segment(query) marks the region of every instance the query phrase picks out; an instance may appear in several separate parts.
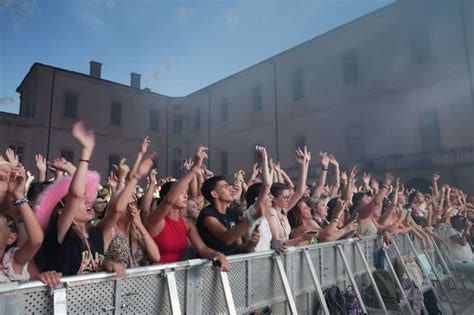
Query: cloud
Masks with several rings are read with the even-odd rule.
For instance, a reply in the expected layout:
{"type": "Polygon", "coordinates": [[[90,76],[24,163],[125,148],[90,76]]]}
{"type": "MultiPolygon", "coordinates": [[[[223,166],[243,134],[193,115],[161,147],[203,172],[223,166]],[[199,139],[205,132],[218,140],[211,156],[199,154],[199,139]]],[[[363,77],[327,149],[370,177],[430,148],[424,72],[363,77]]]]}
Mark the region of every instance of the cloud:
{"type": "Polygon", "coordinates": [[[177,17],[180,23],[181,22],[185,22],[190,19],[194,17],[195,15],[194,11],[189,8],[182,5],[178,8],[177,13],[177,17]]]}
{"type": "Polygon", "coordinates": [[[12,97],[3,97],[1,98],[0,99],[0,105],[11,105],[16,104],[16,100],[12,97]]]}
{"type": "Polygon", "coordinates": [[[0,0],[0,11],[5,11],[9,19],[15,28],[19,28],[23,20],[29,17],[33,16],[37,8],[36,0],[0,0]]]}
{"type": "Polygon", "coordinates": [[[153,78],[155,81],[159,81],[163,73],[168,71],[174,67],[176,63],[175,57],[172,55],[167,55],[162,62],[157,65],[153,68],[153,78]]]}
{"type": "Polygon", "coordinates": [[[105,24],[103,20],[98,17],[94,12],[83,10],[85,11],[80,11],[78,16],[81,21],[88,26],[94,29],[101,28],[105,24]]]}
{"type": "Polygon", "coordinates": [[[237,26],[240,22],[240,16],[236,9],[230,9],[225,15],[224,17],[227,24],[231,26],[233,28],[237,27],[237,26]]]}

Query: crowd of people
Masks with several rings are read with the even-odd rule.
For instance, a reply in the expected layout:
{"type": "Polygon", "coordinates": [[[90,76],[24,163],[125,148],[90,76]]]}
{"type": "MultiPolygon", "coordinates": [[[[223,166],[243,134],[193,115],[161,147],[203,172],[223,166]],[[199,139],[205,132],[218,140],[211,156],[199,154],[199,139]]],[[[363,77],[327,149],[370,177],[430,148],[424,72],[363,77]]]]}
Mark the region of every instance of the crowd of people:
{"type": "Polygon", "coordinates": [[[419,239],[425,248],[431,247],[432,237],[446,245],[459,269],[474,272],[474,263],[470,242],[474,199],[455,187],[439,183],[440,177],[438,173],[433,174],[431,194],[407,188],[392,174],[386,174],[381,181],[365,173],[360,176],[356,167],[341,171],[338,161],[332,154],[321,151],[317,157],[320,168],[316,182],[308,186],[308,170],[312,156],[306,147],[296,149],[295,156],[299,169],[298,179],[294,183],[280,164],[269,158],[266,149],[260,146],[255,147],[259,160],[248,177],[243,170],[238,170],[229,182],[222,176],[216,175],[206,167],[207,147],[198,147],[193,159],[183,161],[183,173],[179,179],[166,178],[158,179],[157,171],[153,167],[156,154],[150,150],[151,142],[145,137],[132,166],[128,166],[123,158],[102,187],[99,174],[89,169],[95,145],[95,132],[86,129],[83,122],[73,124],[72,136],[81,146],[80,158],[75,164],[62,158],[47,161],[39,154],[35,155],[36,177],[26,171],[12,150],[7,148],[6,158],[0,155],[0,282],[40,280],[52,287],[58,287],[61,277],[100,271],[114,272],[119,276],[124,275],[126,269],[152,264],[168,263],[200,257],[211,260],[223,271],[229,270],[228,255],[273,250],[283,255],[289,247],[381,234],[386,246],[390,246],[393,235],[411,232],[419,239]],[[439,236],[434,227],[447,226],[446,238],[439,236]],[[146,179],[147,185],[141,194],[136,187],[146,179]],[[47,179],[46,174],[48,169],[54,173],[54,179],[47,179]],[[333,179],[326,178],[330,167],[333,179]]]}

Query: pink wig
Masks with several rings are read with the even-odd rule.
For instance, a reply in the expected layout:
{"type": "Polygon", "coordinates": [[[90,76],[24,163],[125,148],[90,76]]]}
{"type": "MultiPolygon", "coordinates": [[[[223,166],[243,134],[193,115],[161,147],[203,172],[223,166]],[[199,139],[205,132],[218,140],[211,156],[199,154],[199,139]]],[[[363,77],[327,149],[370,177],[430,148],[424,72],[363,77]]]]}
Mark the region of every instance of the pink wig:
{"type": "MultiPolygon", "coordinates": [[[[62,178],[49,186],[39,195],[35,207],[35,214],[43,230],[47,229],[51,215],[55,207],[59,202],[63,198],[67,195],[70,185],[72,181],[72,177],[68,176],[62,178]]],[[[85,193],[87,198],[90,203],[94,202],[97,196],[97,192],[100,184],[100,174],[94,171],[88,171],[86,185],[86,191],[85,193]]]]}

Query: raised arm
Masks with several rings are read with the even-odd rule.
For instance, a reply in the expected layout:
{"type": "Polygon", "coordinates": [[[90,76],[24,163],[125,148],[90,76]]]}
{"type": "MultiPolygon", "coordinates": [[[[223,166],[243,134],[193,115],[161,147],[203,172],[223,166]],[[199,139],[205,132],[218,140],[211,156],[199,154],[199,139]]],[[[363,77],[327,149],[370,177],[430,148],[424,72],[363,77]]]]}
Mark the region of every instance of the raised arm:
{"type": "Polygon", "coordinates": [[[369,204],[359,210],[359,220],[363,220],[369,218],[377,209],[377,208],[382,206],[383,199],[389,190],[389,188],[392,183],[394,178],[392,174],[388,173],[385,176],[384,185],[380,188],[375,196],[369,204]]]}
{"type": "Polygon", "coordinates": [[[296,151],[296,159],[300,167],[300,172],[298,180],[298,184],[288,204],[288,209],[284,210],[288,212],[291,209],[296,205],[303,195],[306,189],[306,185],[307,177],[308,173],[309,163],[311,159],[311,155],[306,146],[305,145],[303,149],[299,148],[296,151]]]}
{"type": "Polygon", "coordinates": [[[14,204],[18,209],[23,221],[28,239],[14,254],[14,271],[20,273],[24,265],[34,258],[35,255],[41,246],[44,237],[42,229],[35,216],[25,197],[26,193],[25,185],[26,177],[24,167],[18,166],[13,168],[11,174],[8,189],[9,192],[15,201],[14,204]]]}
{"type": "Polygon", "coordinates": [[[337,160],[334,155],[330,154],[328,155],[329,159],[329,163],[334,166],[334,174],[333,181],[330,192],[330,197],[335,199],[338,195],[340,186],[340,169],[339,164],[337,160]]]}
{"type": "Polygon", "coordinates": [[[136,173],[136,171],[143,157],[151,143],[151,142],[148,138],[148,136],[146,136],[143,141],[137,154],[137,156],[131,169],[130,176],[132,173],[136,173]]]}
{"type": "Polygon", "coordinates": [[[94,131],[85,129],[83,120],[74,124],[72,128],[72,134],[82,147],[81,153],[77,169],[73,177],[66,197],[66,201],[64,209],[58,220],[58,241],[61,245],[67,232],[72,225],[76,209],[84,206],[85,200],[86,181],[88,168],[95,144],[95,136],[94,131]]]}
{"type": "Polygon", "coordinates": [[[152,236],[159,234],[162,230],[164,226],[163,220],[166,215],[174,206],[180,197],[183,192],[189,185],[189,184],[194,177],[196,172],[198,172],[208,155],[206,147],[199,147],[196,153],[194,158],[194,162],[191,170],[186,173],[175,183],[173,185],[170,190],[164,198],[159,204],[156,208],[148,217],[146,224],[148,230],[152,236]]]}
{"type": "Polygon", "coordinates": [[[46,181],[46,173],[47,167],[45,158],[40,154],[36,154],[35,157],[36,174],[37,174],[36,178],[37,182],[42,182],[46,181]]]}
{"type": "Polygon", "coordinates": [[[312,197],[319,198],[321,197],[322,191],[326,183],[327,174],[328,170],[329,162],[329,157],[327,153],[328,152],[321,152],[319,153],[321,160],[321,172],[318,178],[317,186],[316,187],[312,195],[312,197]]]}
{"type": "Polygon", "coordinates": [[[436,198],[440,198],[439,197],[438,183],[440,176],[439,172],[436,172],[432,174],[432,180],[433,190],[433,194],[436,198]]]}
{"type": "Polygon", "coordinates": [[[152,169],[149,174],[148,179],[148,185],[146,189],[140,205],[140,211],[143,222],[146,222],[147,218],[150,213],[154,195],[155,192],[158,184],[157,177],[157,171],[156,169],[152,169]]]}

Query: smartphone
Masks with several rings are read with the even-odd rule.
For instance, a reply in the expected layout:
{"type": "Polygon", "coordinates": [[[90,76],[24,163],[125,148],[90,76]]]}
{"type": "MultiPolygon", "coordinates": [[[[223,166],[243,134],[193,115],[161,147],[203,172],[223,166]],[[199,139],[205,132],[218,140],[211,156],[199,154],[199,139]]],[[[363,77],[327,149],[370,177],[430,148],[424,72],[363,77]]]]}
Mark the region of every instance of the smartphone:
{"type": "Polygon", "coordinates": [[[258,232],[259,230],[260,223],[257,223],[255,226],[254,230],[252,231],[254,232],[258,232]]]}

